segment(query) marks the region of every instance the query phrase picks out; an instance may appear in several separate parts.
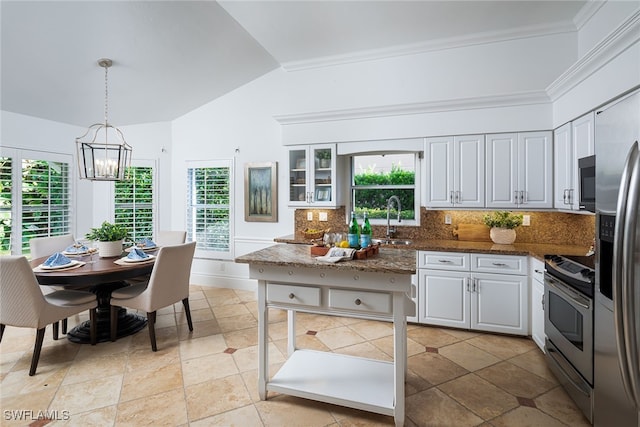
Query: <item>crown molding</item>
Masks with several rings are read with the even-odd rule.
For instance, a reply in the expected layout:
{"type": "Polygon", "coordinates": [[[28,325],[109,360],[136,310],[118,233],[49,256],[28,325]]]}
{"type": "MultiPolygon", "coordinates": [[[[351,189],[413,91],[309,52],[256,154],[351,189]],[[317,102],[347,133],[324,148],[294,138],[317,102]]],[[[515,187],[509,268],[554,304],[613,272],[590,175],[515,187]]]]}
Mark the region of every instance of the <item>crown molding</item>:
{"type": "Polygon", "coordinates": [[[549,103],[550,99],[544,91],[529,91],[512,94],[453,99],[420,103],[412,103],[382,106],[348,109],[334,110],[319,112],[295,114],[286,114],[273,116],[276,121],[283,125],[300,124],[307,123],[357,119],[392,116],[430,113],[487,108],[494,108],[549,103]]]}
{"type": "Polygon", "coordinates": [[[640,40],[640,9],[637,9],[632,15],[606,37],[602,40],[570,67],[545,89],[552,101],[556,100],[572,89],[604,66],[631,46],[640,40]]]}
{"type": "Polygon", "coordinates": [[[383,59],[399,56],[411,55],[434,51],[450,49],[527,38],[537,37],[576,31],[574,23],[570,21],[532,26],[500,31],[487,32],[423,42],[396,46],[388,48],[364,50],[349,54],[328,56],[305,60],[284,62],[280,65],[284,70],[290,72],[367,61],[383,59]]]}
{"type": "Polygon", "coordinates": [[[578,12],[575,16],[573,21],[578,31],[597,13],[597,12],[606,2],[608,0],[588,0],[585,4],[578,12]]]}

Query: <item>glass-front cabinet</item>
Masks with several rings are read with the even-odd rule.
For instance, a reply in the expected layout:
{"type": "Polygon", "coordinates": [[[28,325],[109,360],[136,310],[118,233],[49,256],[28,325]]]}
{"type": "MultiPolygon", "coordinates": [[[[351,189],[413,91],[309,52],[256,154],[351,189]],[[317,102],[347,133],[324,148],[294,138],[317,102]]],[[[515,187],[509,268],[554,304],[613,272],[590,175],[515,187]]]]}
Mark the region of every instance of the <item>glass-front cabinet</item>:
{"type": "Polygon", "coordinates": [[[336,155],[335,144],[328,145],[320,145],[293,147],[289,149],[289,196],[288,205],[298,207],[302,206],[307,207],[311,206],[318,207],[336,207],[336,155]]]}

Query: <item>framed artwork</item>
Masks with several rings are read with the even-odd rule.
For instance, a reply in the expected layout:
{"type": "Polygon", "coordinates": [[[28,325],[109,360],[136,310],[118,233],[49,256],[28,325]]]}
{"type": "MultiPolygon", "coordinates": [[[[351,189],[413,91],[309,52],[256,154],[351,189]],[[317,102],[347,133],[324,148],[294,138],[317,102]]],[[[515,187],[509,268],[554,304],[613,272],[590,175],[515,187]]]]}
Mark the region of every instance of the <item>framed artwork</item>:
{"type": "Polygon", "coordinates": [[[317,188],[315,191],[315,201],[321,202],[322,201],[330,201],[331,199],[331,189],[332,188],[329,187],[325,188],[317,188]]]}
{"type": "Polygon", "coordinates": [[[245,221],[250,222],[277,222],[277,162],[265,162],[263,163],[245,163],[245,170],[244,181],[245,187],[245,221]]]}

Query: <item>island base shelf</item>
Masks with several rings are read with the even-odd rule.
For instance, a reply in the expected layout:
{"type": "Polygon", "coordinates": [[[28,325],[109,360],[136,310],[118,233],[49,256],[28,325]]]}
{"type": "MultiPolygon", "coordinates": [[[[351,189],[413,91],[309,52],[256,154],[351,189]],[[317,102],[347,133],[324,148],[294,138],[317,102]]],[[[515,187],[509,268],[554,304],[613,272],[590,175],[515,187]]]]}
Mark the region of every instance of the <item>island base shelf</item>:
{"type": "Polygon", "coordinates": [[[382,414],[391,416],[395,416],[394,387],[394,364],[390,362],[334,353],[303,349],[297,349],[287,360],[281,368],[267,384],[267,390],[278,392],[285,394],[382,414]]]}

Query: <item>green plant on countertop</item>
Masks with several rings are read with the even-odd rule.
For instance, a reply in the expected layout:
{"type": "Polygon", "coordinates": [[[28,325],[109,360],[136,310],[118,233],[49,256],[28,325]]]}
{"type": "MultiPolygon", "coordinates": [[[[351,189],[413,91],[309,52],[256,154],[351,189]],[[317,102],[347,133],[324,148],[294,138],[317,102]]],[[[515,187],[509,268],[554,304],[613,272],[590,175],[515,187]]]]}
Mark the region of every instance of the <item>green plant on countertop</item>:
{"type": "Polygon", "coordinates": [[[491,214],[487,214],[483,216],[483,223],[492,228],[500,228],[513,229],[521,225],[522,225],[523,218],[521,214],[514,214],[510,212],[506,211],[496,211],[491,214]]]}
{"type": "Polygon", "coordinates": [[[129,237],[129,234],[126,228],[116,224],[112,224],[106,221],[104,221],[99,228],[91,228],[89,233],[85,234],[85,238],[92,240],[107,242],[121,240],[129,237]]]}

